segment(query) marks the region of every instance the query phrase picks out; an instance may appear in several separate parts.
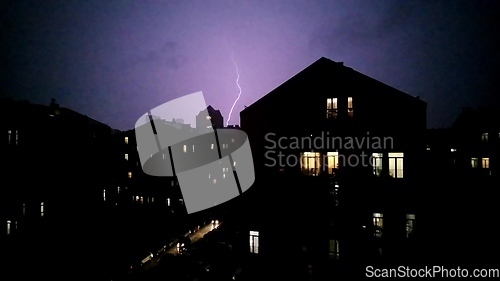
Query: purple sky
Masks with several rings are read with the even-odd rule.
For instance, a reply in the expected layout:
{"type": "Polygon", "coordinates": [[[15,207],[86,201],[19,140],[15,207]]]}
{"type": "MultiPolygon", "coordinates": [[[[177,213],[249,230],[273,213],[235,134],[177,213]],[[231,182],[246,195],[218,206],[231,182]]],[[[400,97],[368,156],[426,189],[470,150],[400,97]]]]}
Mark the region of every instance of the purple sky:
{"type": "Polygon", "coordinates": [[[500,16],[497,1],[359,1],[355,0],[335,1],[125,1],[10,1],[0,3],[1,95],[48,105],[52,96],[60,104],[121,130],[131,129],[139,117],[147,111],[174,98],[203,90],[207,103],[220,110],[227,120],[230,108],[237,96],[236,71],[231,59],[232,53],[239,68],[242,95],[235,107],[230,123],[238,124],[240,111],[322,56],[338,61],[376,79],[428,101],[428,127],[449,127],[463,106],[489,104],[498,101],[500,16]]]}

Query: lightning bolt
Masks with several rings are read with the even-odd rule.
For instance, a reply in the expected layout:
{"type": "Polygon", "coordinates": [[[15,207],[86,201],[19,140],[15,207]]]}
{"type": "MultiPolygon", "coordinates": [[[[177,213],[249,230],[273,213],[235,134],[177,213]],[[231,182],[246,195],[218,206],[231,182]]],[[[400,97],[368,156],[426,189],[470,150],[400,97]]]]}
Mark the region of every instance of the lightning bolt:
{"type": "Polygon", "coordinates": [[[236,80],[236,84],[239,90],[238,96],[237,97],[232,106],[230,110],[226,124],[226,126],[228,126],[230,121],[233,110],[236,104],[240,98],[242,91],[241,87],[239,83],[240,76],[238,67],[234,59],[234,54],[232,54],[231,57],[231,59],[235,67],[237,76],[236,80]]]}

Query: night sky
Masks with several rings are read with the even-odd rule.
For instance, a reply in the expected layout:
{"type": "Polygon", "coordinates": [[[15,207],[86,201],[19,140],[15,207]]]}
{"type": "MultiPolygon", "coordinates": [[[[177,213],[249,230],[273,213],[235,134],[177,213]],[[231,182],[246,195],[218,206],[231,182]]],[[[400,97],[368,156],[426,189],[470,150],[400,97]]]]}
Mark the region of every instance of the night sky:
{"type": "Polygon", "coordinates": [[[497,103],[500,77],[499,73],[500,1],[359,1],[355,0],[337,1],[203,1],[83,1],[33,1],[5,0],[0,3],[1,95],[48,105],[53,97],[60,104],[121,130],[131,129],[139,117],[147,111],[174,98],[203,90],[207,103],[220,110],[226,120],[238,92],[233,57],[239,69],[242,93],[231,118],[231,124],[239,124],[239,112],[321,57],[343,62],[347,66],[428,102],[428,128],[450,126],[463,106],[476,106],[497,103]]]}

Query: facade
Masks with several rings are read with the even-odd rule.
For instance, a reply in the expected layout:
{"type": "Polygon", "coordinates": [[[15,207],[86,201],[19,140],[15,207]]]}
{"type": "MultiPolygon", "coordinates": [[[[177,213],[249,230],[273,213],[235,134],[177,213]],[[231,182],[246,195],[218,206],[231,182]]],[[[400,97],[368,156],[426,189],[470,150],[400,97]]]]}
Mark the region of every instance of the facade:
{"type": "Polygon", "coordinates": [[[453,124],[447,128],[439,129],[429,129],[427,133],[427,145],[426,152],[427,162],[426,180],[429,184],[424,185],[421,198],[422,202],[426,207],[426,213],[421,217],[426,222],[425,241],[432,241],[426,248],[434,252],[433,256],[439,259],[464,264],[498,265],[499,259],[496,254],[500,249],[500,244],[493,229],[498,217],[498,206],[496,190],[499,185],[499,160],[498,155],[500,142],[499,109],[494,107],[472,108],[463,109],[453,124]],[[464,241],[464,245],[459,245],[452,241],[464,241]],[[442,249],[437,251],[432,249],[442,249]]]}
{"type": "MultiPolygon", "coordinates": [[[[227,155],[235,151],[247,138],[242,139],[239,127],[224,127],[222,123],[223,118],[219,110],[215,110],[211,105],[196,115],[196,127],[173,120],[165,120],[160,117],[152,118],[153,124],[149,118],[142,125],[119,136],[122,158],[126,158],[121,175],[127,175],[127,179],[122,179],[139,192],[147,192],[152,193],[159,192],[163,194],[156,193],[161,202],[170,201],[170,204],[178,207],[175,212],[186,213],[187,203],[183,200],[188,200],[179,187],[179,177],[185,176],[185,180],[196,178],[188,175],[198,175],[202,173],[206,173],[206,192],[213,192],[205,194],[204,199],[217,199],[226,198],[238,190],[229,191],[233,178],[233,170],[230,163],[224,160],[227,155]],[[148,136],[154,132],[159,135],[170,136],[174,143],[164,148],[156,148],[157,143],[151,143],[154,148],[138,149],[138,143],[137,136],[141,138],[143,145],[149,141],[148,136]],[[203,171],[197,169],[203,166],[203,171]],[[220,197],[215,194],[221,192],[220,197]],[[211,161],[213,165],[207,166],[211,161]],[[224,161],[215,161],[219,159],[224,161]]],[[[204,215],[211,216],[207,212],[195,215],[204,215]]],[[[208,208],[217,204],[218,203],[209,204],[208,208]]]]}
{"type": "MultiPolygon", "coordinates": [[[[54,100],[48,105],[33,104],[27,101],[0,100],[0,121],[3,189],[0,198],[0,244],[3,254],[15,263],[27,252],[49,253],[77,246],[88,253],[110,257],[100,262],[101,269],[125,273],[132,264],[170,238],[202,221],[221,219],[229,230],[217,245],[215,259],[221,250],[238,253],[238,261],[252,266],[252,274],[283,279],[288,278],[320,279],[326,276],[359,275],[367,264],[385,263],[412,264],[439,264],[444,261],[466,264],[471,262],[498,265],[498,259],[490,258],[500,247],[492,227],[497,218],[496,190],[498,186],[500,133],[498,108],[465,108],[450,128],[426,129],[426,102],[326,58],[321,58],[239,113],[242,126],[224,126],[221,112],[209,106],[197,115],[195,128],[179,119],[167,120],[152,115],[155,125],[184,132],[188,137],[151,156],[142,169],[136,134],[142,127],[120,132],[89,117],[58,105],[54,100]],[[197,174],[200,160],[221,164],[212,171],[205,170],[204,192],[218,193],[217,200],[228,194],[236,194],[232,200],[186,217],[186,199],[179,185],[179,172],[192,170],[197,174]],[[252,150],[256,182],[247,190],[229,190],[238,179],[237,171],[240,164],[229,157],[248,139],[240,130],[246,133],[252,150]],[[196,160],[175,171],[172,156],[196,160]],[[156,167],[163,171],[172,170],[171,176],[146,174],[156,167]],[[450,237],[460,240],[464,245],[451,242],[450,237]]],[[[90,273],[85,258],[74,257],[61,265],[74,273],[76,269],[90,273]]],[[[41,253],[32,265],[50,270],[41,253]]],[[[151,130],[149,116],[144,125],[151,130]]]]}
{"type": "Polygon", "coordinates": [[[220,111],[221,110],[215,110],[210,104],[206,109],[201,111],[196,117],[196,128],[200,130],[203,129],[222,128],[224,127],[223,122],[223,117],[220,111]]]}
{"type": "Polygon", "coordinates": [[[117,168],[115,172],[117,184],[116,185],[122,187],[123,193],[117,199],[119,203],[135,206],[138,208],[152,208],[169,212],[182,211],[184,208],[177,180],[173,177],[157,177],[146,174],[142,168],[137,148],[137,143],[135,131],[136,130],[132,129],[127,131],[117,133],[114,137],[114,154],[116,158],[117,168]]]}
{"type": "Polygon", "coordinates": [[[488,107],[483,108],[464,108],[453,124],[449,128],[437,130],[433,129],[428,131],[428,145],[427,152],[433,163],[436,164],[435,170],[440,170],[444,172],[451,173],[450,176],[458,176],[477,179],[490,179],[497,178],[499,172],[498,167],[498,155],[500,140],[500,126],[497,121],[499,117],[498,108],[488,107]]]}
{"type": "MultiPolygon", "coordinates": [[[[42,275],[52,270],[53,262],[47,255],[51,253],[61,253],[74,248],[77,244],[81,254],[84,250],[93,255],[103,254],[102,243],[107,243],[107,237],[94,238],[100,234],[102,223],[106,218],[100,207],[103,190],[113,186],[113,179],[111,175],[112,159],[111,151],[112,141],[112,129],[108,126],[80,113],[58,105],[54,100],[49,104],[43,105],[3,98],[0,102],[0,150],[2,165],[2,196],[0,196],[0,245],[5,268],[9,268],[17,277],[22,279],[22,275],[35,270],[42,275]]],[[[58,260],[58,266],[77,273],[84,260],[78,255],[72,257],[71,262],[64,260],[58,260]]]]}
{"type": "Polygon", "coordinates": [[[3,164],[2,178],[5,183],[2,206],[6,206],[2,213],[2,238],[5,233],[5,220],[11,220],[11,231],[15,221],[18,225],[17,230],[21,230],[26,220],[43,217],[48,220],[59,214],[67,212],[74,212],[76,216],[88,209],[84,204],[89,204],[100,189],[111,184],[108,168],[111,161],[109,150],[111,146],[111,128],[89,117],[59,106],[53,99],[50,105],[43,105],[33,104],[26,101],[17,101],[7,99],[0,101],[1,113],[0,129],[3,135],[0,146],[3,164]]]}
{"type": "Polygon", "coordinates": [[[249,191],[248,204],[244,208],[253,210],[248,219],[253,234],[259,232],[262,238],[260,252],[264,256],[290,257],[290,264],[302,260],[304,264],[293,268],[313,268],[317,274],[333,267],[336,260],[346,262],[372,257],[392,257],[400,256],[413,232],[418,210],[415,200],[421,181],[421,175],[424,161],[426,124],[426,102],[384,84],[343,65],[325,58],[321,58],[245,109],[240,114],[241,128],[248,134],[254,157],[257,181],[249,191]],[[290,227],[293,234],[273,236],[290,227]]]}
{"type": "MultiPolygon", "coordinates": [[[[18,266],[28,265],[34,268],[38,266],[51,273],[49,259],[46,264],[35,258],[32,263],[27,261],[20,264],[15,261],[32,251],[39,253],[33,257],[78,246],[85,257],[73,257],[68,263],[60,262],[61,266],[74,273],[81,269],[88,255],[108,256],[85,271],[90,274],[96,270],[103,273],[126,272],[125,266],[132,263],[148,250],[157,251],[163,241],[173,236],[184,227],[190,227],[186,220],[179,220],[186,210],[176,177],[157,177],[144,174],[139,158],[135,130],[119,131],[73,110],[59,106],[54,100],[48,105],[33,104],[27,101],[17,101],[3,98],[0,102],[0,130],[3,136],[0,145],[3,165],[2,178],[4,182],[0,204],[1,233],[0,242],[5,257],[13,261],[12,271],[18,266]]],[[[191,127],[180,120],[173,120],[183,128],[191,127]]]]}

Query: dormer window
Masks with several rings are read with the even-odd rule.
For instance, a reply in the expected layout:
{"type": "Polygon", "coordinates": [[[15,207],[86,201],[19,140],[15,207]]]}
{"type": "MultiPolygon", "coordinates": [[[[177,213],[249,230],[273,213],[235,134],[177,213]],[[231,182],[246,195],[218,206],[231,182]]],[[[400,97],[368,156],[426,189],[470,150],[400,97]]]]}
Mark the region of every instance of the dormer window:
{"type": "Polygon", "coordinates": [[[15,131],[9,130],[8,131],[8,143],[9,145],[13,144],[18,145],[19,143],[19,134],[18,130],[13,130],[15,131]]]}
{"type": "Polygon", "coordinates": [[[336,119],[338,115],[338,99],[336,98],[327,98],[327,119],[336,119]]]}
{"type": "Polygon", "coordinates": [[[348,117],[351,118],[353,117],[353,99],[352,97],[348,97],[348,117]]]}
{"type": "Polygon", "coordinates": [[[488,142],[488,133],[484,133],[481,135],[481,139],[483,143],[484,141],[484,143],[488,142]]]}

